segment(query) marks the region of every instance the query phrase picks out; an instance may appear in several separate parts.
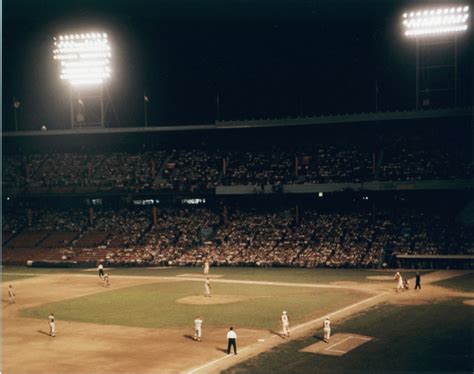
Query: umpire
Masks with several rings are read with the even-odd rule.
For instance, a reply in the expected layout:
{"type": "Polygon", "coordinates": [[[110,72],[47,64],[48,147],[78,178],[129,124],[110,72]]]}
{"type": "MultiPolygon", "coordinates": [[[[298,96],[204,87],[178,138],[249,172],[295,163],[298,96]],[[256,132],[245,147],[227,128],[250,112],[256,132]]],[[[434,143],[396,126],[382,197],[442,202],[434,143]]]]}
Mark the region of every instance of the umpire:
{"type": "Polygon", "coordinates": [[[101,279],[104,275],[104,268],[102,264],[103,263],[99,263],[98,268],[98,274],[101,279]]]}
{"type": "Polygon", "coordinates": [[[415,286],[415,290],[417,289],[421,289],[421,277],[419,272],[416,273],[415,282],[416,282],[415,286]]]}
{"type": "Polygon", "coordinates": [[[231,354],[230,353],[231,346],[233,346],[234,352],[234,354],[237,354],[236,343],[237,335],[234,330],[233,332],[233,327],[230,327],[230,329],[228,333],[227,334],[228,343],[227,350],[227,354],[231,354]]]}

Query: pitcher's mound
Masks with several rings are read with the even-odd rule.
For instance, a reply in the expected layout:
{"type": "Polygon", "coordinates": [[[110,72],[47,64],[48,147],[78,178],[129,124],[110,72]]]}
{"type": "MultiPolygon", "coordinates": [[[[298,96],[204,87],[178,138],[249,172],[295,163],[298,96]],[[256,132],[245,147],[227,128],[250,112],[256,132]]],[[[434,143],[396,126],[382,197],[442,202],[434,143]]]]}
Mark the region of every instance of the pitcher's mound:
{"type": "Polygon", "coordinates": [[[341,356],[372,340],[371,337],[354,334],[336,334],[332,336],[329,343],[322,341],[316,343],[304,348],[299,351],[304,352],[312,353],[335,356],[341,356]]]}
{"type": "Polygon", "coordinates": [[[247,297],[230,295],[212,295],[211,297],[199,296],[190,296],[178,299],[176,302],[181,304],[198,305],[207,305],[226,304],[238,302],[243,301],[248,299],[247,297]]]}
{"type": "Polygon", "coordinates": [[[474,306],[474,300],[470,299],[472,300],[464,300],[463,302],[465,305],[474,306]]]}
{"type": "Polygon", "coordinates": [[[394,278],[394,276],[367,276],[366,278],[370,280],[388,281],[395,281],[394,278]]]}

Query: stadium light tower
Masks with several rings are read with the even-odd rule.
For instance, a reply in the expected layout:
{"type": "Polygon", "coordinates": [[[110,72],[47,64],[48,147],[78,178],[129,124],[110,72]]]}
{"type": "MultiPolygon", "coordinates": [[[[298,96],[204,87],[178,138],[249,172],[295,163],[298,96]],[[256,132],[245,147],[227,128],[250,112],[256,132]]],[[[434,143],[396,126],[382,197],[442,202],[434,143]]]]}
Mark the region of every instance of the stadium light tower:
{"type": "Polygon", "coordinates": [[[54,59],[60,63],[60,78],[68,82],[70,86],[71,127],[83,127],[104,126],[104,84],[111,76],[110,62],[111,58],[111,49],[107,34],[102,32],[88,32],[86,33],[72,33],[58,36],[53,38],[55,47],[53,53],[54,59]]]}
{"type": "Polygon", "coordinates": [[[457,105],[457,39],[459,35],[465,33],[469,27],[470,9],[468,5],[444,6],[438,6],[433,8],[417,9],[405,12],[402,16],[402,23],[405,36],[410,39],[414,39],[416,43],[416,109],[419,110],[420,94],[423,106],[429,106],[432,99],[440,99],[447,93],[453,92],[454,107],[457,105]],[[447,53],[442,53],[440,44],[449,49],[447,53]],[[435,84],[439,87],[431,87],[435,84]],[[447,61],[447,57],[452,57],[447,61]]]}

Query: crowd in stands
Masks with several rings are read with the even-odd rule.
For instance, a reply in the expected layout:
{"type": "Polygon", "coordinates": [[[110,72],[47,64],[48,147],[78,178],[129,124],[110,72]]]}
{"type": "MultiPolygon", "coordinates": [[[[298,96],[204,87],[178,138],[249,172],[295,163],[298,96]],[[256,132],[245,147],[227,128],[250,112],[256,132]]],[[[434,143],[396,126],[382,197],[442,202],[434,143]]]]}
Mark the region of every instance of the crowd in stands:
{"type": "Polygon", "coordinates": [[[102,162],[93,175],[90,185],[95,186],[104,191],[138,191],[151,189],[156,175],[166,156],[165,151],[155,151],[153,152],[145,152],[132,154],[128,153],[113,153],[113,157],[104,157],[102,162]]]}
{"type": "MultiPolygon", "coordinates": [[[[62,210],[46,208],[39,211],[32,211],[32,221],[28,228],[29,231],[39,231],[43,230],[52,231],[79,231],[87,224],[85,212],[77,209],[60,209],[62,210]]],[[[26,212],[27,216],[28,212],[26,212]]]]}
{"type": "Polygon", "coordinates": [[[201,150],[173,150],[165,168],[163,173],[163,177],[168,183],[161,187],[166,188],[176,191],[204,191],[213,189],[218,183],[218,179],[221,172],[222,156],[219,156],[218,153],[208,152],[201,150]]]}
{"type": "Polygon", "coordinates": [[[16,209],[12,210],[8,210],[2,209],[2,231],[5,232],[17,233],[18,232],[27,226],[27,221],[28,223],[27,217],[26,210],[20,210],[16,209]]]}
{"type": "Polygon", "coordinates": [[[166,151],[145,152],[136,153],[114,152],[105,154],[61,153],[50,153],[26,155],[6,155],[4,159],[3,182],[5,186],[10,187],[41,191],[52,189],[57,192],[66,192],[75,191],[79,192],[98,191],[134,192],[151,189],[156,175],[166,156],[166,151]]]}
{"type": "Polygon", "coordinates": [[[211,210],[202,208],[185,208],[181,209],[173,208],[159,209],[156,223],[147,234],[144,239],[144,246],[153,252],[155,262],[165,264],[178,258],[186,252],[198,247],[205,239],[205,229],[212,229],[218,225],[220,218],[218,214],[211,210]]]}
{"type": "Polygon", "coordinates": [[[5,155],[3,165],[3,186],[9,188],[25,188],[38,191],[53,189],[58,192],[75,191],[99,191],[134,192],[154,190],[187,191],[209,191],[220,185],[266,185],[317,183],[360,182],[377,180],[390,181],[402,181],[465,178],[473,176],[474,167],[466,161],[466,152],[458,149],[423,146],[422,140],[410,143],[402,141],[370,151],[355,145],[315,145],[309,149],[290,150],[280,147],[264,150],[231,150],[224,152],[201,149],[144,151],[133,153],[120,152],[104,153],[52,153],[21,155],[5,155]]]}
{"type": "Polygon", "coordinates": [[[280,209],[266,210],[231,208],[218,210],[206,208],[147,208],[100,209],[92,211],[77,209],[59,210],[49,209],[28,213],[24,211],[3,212],[3,232],[4,262],[13,262],[22,257],[90,262],[99,261],[116,265],[190,265],[199,266],[207,259],[214,265],[231,266],[358,267],[379,267],[387,254],[474,254],[474,230],[456,223],[452,217],[413,210],[362,212],[321,212],[309,209],[295,217],[295,209],[280,209]]]}
{"type": "Polygon", "coordinates": [[[26,169],[27,165],[29,165],[29,161],[26,156],[18,155],[3,155],[2,166],[2,184],[11,188],[17,188],[25,186],[28,181],[27,178],[28,173],[26,169]]]}
{"type": "Polygon", "coordinates": [[[269,151],[253,151],[241,152],[231,151],[226,155],[225,164],[226,162],[224,184],[231,185],[245,185],[280,184],[291,183],[295,175],[295,156],[289,152],[281,149],[275,148],[269,151]]]}
{"type": "Polygon", "coordinates": [[[349,182],[361,182],[373,180],[375,170],[374,159],[375,155],[371,152],[365,151],[353,145],[343,147],[327,146],[319,146],[313,150],[300,155],[300,161],[298,165],[298,174],[299,178],[295,179],[297,183],[326,183],[349,182]]]}
{"type": "Polygon", "coordinates": [[[450,179],[473,176],[471,173],[472,164],[468,164],[465,160],[466,156],[462,149],[457,149],[449,148],[445,145],[425,145],[421,148],[422,138],[410,142],[405,139],[401,138],[396,140],[394,145],[385,147],[381,153],[381,162],[379,174],[379,180],[403,181],[441,179],[450,179]]]}
{"type": "Polygon", "coordinates": [[[151,224],[149,210],[141,209],[121,209],[115,210],[110,209],[94,211],[91,224],[81,233],[74,244],[82,247],[86,246],[91,236],[101,240],[98,244],[114,247],[128,247],[131,245],[135,245],[140,243],[144,234],[151,224]]]}

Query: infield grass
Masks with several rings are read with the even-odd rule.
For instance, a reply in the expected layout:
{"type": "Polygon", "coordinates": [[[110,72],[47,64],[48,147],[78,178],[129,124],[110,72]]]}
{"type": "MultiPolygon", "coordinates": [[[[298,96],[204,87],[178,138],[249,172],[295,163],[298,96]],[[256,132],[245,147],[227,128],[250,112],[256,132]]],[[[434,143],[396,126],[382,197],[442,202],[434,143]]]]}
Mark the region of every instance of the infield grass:
{"type": "Polygon", "coordinates": [[[199,282],[182,281],[172,282],[155,283],[110,291],[49,304],[20,311],[22,317],[45,318],[43,317],[53,310],[57,319],[103,324],[108,324],[151,328],[191,326],[196,316],[202,315],[205,322],[204,326],[216,326],[225,327],[231,325],[238,327],[264,329],[275,329],[279,327],[279,317],[284,309],[289,312],[292,325],[320,316],[367,298],[372,295],[354,290],[309,288],[282,286],[272,286],[212,283],[212,292],[215,296],[219,295],[234,296],[242,300],[227,304],[205,305],[178,304],[177,300],[189,296],[201,296],[203,292],[203,283],[199,282]]]}

